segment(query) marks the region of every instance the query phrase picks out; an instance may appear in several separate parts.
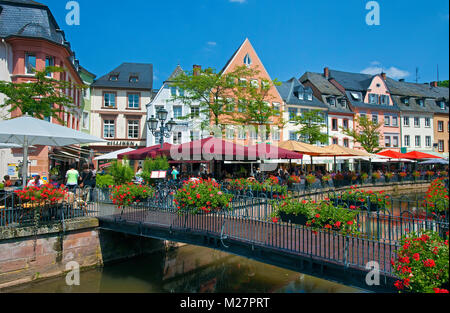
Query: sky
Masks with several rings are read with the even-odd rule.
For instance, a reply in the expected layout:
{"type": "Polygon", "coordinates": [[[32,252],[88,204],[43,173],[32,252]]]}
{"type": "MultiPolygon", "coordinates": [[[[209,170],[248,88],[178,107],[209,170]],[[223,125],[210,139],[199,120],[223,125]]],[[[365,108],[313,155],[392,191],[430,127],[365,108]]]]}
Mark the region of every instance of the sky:
{"type": "Polygon", "coordinates": [[[347,0],[343,1],[327,0],[162,0],[78,0],[80,11],[80,25],[67,25],[66,16],[71,12],[66,8],[67,0],[37,0],[49,7],[83,67],[99,77],[109,72],[124,62],[151,63],[154,68],[154,89],[158,89],[179,63],[187,71],[195,64],[220,70],[245,39],[249,39],[272,79],[285,81],[293,77],[299,78],[306,71],[323,72],[323,68],[361,73],[378,74],[384,70],[391,78],[415,82],[418,68],[418,83],[436,81],[439,67],[439,80],[447,80],[449,76],[449,4],[447,0],[347,0]],[[379,25],[367,25],[367,17],[376,22],[374,7],[365,7],[375,1],[379,8],[379,25]]]}

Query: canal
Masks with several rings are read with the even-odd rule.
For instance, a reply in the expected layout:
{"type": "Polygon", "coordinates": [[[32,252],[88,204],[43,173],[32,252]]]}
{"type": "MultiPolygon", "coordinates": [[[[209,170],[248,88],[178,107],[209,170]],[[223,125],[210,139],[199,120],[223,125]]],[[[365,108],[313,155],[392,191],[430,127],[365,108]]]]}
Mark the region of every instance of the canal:
{"type": "Polygon", "coordinates": [[[66,286],[65,277],[49,279],[11,288],[3,291],[17,293],[359,293],[364,291],[310,276],[258,262],[245,258],[206,248],[186,245],[181,247],[148,255],[109,265],[80,273],[80,286],[66,286]]]}

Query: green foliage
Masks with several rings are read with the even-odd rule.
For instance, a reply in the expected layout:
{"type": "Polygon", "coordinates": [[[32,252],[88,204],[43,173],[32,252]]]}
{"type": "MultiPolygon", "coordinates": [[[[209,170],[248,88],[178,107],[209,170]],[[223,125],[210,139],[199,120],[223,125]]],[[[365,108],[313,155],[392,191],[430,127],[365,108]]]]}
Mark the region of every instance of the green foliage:
{"type": "Polygon", "coordinates": [[[102,189],[110,188],[108,187],[114,185],[114,180],[113,176],[107,174],[105,175],[96,174],[96,187],[102,189]]]}
{"type": "Polygon", "coordinates": [[[127,184],[116,186],[112,189],[111,198],[112,202],[120,207],[123,206],[130,205],[135,203],[139,203],[144,200],[154,196],[154,192],[155,192],[153,188],[149,186],[136,185],[132,183],[127,183],[127,184]]]}
{"type": "Polygon", "coordinates": [[[440,87],[444,87],[449,88],[449,80],[444,80],[446,81],[442,81],[438,82],[438,86],[440,87]]]}
{"type": "Polygon", "coordinates": [[[325,120],[323,115],[323,111],[319,110],[309,110],[311,111],[304,112],[299,116],[294,117],[293,120],[296,126],[300,126],[300,130],[296,132],[300,137],[300,141],[310,144],[316,144],[317,141],[323,144],[327,143],[329,136],[326,134],[321,132],[322,129],[326,127],[325,120]]]}
{"type": "Polygon", "coordinates": [[[381,123],[376,123],[370,120],[365,116],[358,116],[356,120],[358,127],[354,129],[346,128],[341,127],[343,133],[353,138],[355,142],[357,142],[369,153],[374,154],[378,153],[383,149],[380,146],[380,140],[382,139],[382,135],[380,133],[381,123]]]}
{"type": "Polygon", "coordinates": [[[151,175],[152,171],[163,171],[168,170],[170,166],[166,157],[159,157],[155,159],[147,159],[144,161],[143,168],[141,175],[140,175],[146,183],[152,183],[154,179],[151,179],[151,175]]]}
{"type": "Polygon", "coordinates": [[[113,177],[114,181],[114,185],[120,185],[125,184],[131,181],[134,176],[134,172],[132,168],[127,164],[126,159],[123,163],[120,161],[116,160],[111,163],[111,165],[108,169],[108,173],[113,177]]]}
{"type": "Polygon", "coordinates": [[[19,83],[0,81],[0,93],[7,95],[7,100],[0,104],[0,108],[8,108],[8,113],[18,109],[23,113],[36,118],[43,119],[46,117],[52,117],[56,119],[61,123],[65,123],[58,114],[65,112],[69,109],[74,107],[72,98],[66,95],[64,91],[68,88],[84,88],[87,86],[81,85],[76,85],[65,81],[61,81],[45,76],[49,73],[62,72],[65,70],[59,67],[51,66],[42,71],[35,71],[34,77],[35,81],[19,83]]]}

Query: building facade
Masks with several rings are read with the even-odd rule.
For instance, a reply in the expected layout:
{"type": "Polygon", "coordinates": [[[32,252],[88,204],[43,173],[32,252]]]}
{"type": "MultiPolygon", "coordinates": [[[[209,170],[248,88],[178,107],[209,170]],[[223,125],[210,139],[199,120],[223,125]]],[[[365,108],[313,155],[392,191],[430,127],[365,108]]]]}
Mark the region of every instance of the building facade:
{"type": "MultiPolygon", "coordinates": [[[[172,133],[169,138],[164,138],[164,142],[172,144],[180,144],[195,140],[201,139],[209,136],[208,125],[209,127],[209,117],[201,112],[199,104],[192,103],[188,105],[179,100],[174,100],[175,96],[183,95],[184,91],[172,85],[171,80],[181,74],[183,70],[179,64],[171,75],[163,84],[151,102],[147,107],[147,117],[156,116],[158,109],[163,108],[168,111],[168,118],[166,122],[173,118],[177,125],[173,129],[172,133]]],[[[160,137],[152,134],[147,127],[147,146],[152,146],[160,143],[160,137]]]]}
{"type": "Polygon", "coordinates": [[[141,148],[146,147],[147,127],[147,105],[152,101],[153,69],[152,64],[129,63],[123,63],[112,71],[94,81],[91,85],[91,134],[98,137],[105,139],[106,143],[89,145],[94,150],[95,154],[99,155],[123,149],[128,147],[135,148],[141,148]]]}

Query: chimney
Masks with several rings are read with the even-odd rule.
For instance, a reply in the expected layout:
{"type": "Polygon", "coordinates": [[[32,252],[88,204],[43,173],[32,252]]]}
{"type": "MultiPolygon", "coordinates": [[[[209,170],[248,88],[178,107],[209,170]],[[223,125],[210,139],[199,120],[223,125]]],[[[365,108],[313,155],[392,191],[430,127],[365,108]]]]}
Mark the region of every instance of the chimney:
{"type": "Polygon", "coordinates": [[[433,87],[438,87],[438,82],[436,81],[434,81],[430,83],[430,86],[433,87]]]}
{"type": "Polygon", "coordinates": [[[326,67],[324,69],[324,75],[327,80],[329,77],[329,69],[330,68],[326,67]]]}
{"type": "Polygon", "coordinates": [[[201,70],[201,66],[199,65],[193,65],[193,70],[194,76],[198,76],[198,75],[201,70]]]}
{"type": "Polygon", "coordinates": [[[386,80],[386,73],[382,72],[381,75],[382,79],[385,80],[386,80]]]}

